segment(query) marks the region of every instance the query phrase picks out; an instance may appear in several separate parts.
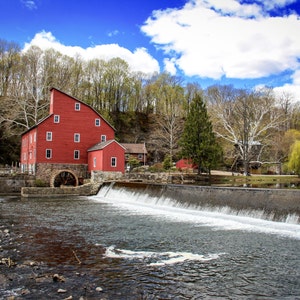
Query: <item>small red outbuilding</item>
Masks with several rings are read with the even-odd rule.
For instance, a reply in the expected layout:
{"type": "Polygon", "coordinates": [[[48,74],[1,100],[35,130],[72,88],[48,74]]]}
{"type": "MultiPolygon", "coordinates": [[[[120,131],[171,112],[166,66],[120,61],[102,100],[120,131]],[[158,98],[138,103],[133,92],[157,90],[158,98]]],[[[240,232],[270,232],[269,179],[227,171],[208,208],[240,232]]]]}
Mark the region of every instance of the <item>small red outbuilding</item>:
{"type": "Polygon", "coordinates": [[[193,163],[191,159],[182,159],[176,162],[176,168],[179,169],[193,169],[198,167],[194,164],[193,163]]]}
{"type": "Polygon", "coordinates": [[[88,172],[95,171],[103,171],[120,172],[124,173],[125,169],[125,158],[124,160],[125,152],[125,148],[115,140],[110,140],[98,143],[92,147],[88,149],[88,172]]]}

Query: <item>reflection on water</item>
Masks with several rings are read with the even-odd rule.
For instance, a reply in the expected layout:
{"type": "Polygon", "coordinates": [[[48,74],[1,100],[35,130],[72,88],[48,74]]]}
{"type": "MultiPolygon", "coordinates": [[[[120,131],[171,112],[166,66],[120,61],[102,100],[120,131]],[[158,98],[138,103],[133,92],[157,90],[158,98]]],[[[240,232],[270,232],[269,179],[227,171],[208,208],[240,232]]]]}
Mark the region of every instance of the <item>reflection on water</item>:
{"type": "MultiPolygon", "coordinates": [[[[40,262],[33,270],[30,281],[12,280],[6,290],[6,294],[15,282],[15,288],[26,288],[30,290],[28,296],[24,295],[21,299],[43,299],[47,294],[48,299],[64,299],[71,295],[76,299],[145,299],[214,299],[218,298],[231,299],[296,299],[300,294],[300,240],[288,234],[269,234],[268,229],[259,231],[246,230],[249,223],[246,219],[235,228],[227,229],[225,219],[219,218],[217,227],[200,221],[205,217],[218,218],[204,213],[199,217],[178,209],[176,217],[167,206],[162,210],[151,210],[150,207],[126,204],[122,198],[113,200],[98,198],[41,199],[15,200],[5,199],[0,202],[1,208],[0,220],[1,226],[15,224],[11,229],[18,233],[19,251],[14,258],[20,263],[27,260],[40,262]],[[67,278],[65,282],[60,283],[32,281],[45,274],[52,275],[57,273],[67,278]],[[65,288],[68,292],[63,296],[57,293],[58,288],[65,288]],[[96,292],[96,287],[101,287],[103,292],[96,292]],[[74,251],[81,263],[75,258],[74,251]]],[[[265,226],[276,227],[276,223],[268,222],[265,226]]],[[[0,295],[5,292],[0,286],[0,295]]]]}

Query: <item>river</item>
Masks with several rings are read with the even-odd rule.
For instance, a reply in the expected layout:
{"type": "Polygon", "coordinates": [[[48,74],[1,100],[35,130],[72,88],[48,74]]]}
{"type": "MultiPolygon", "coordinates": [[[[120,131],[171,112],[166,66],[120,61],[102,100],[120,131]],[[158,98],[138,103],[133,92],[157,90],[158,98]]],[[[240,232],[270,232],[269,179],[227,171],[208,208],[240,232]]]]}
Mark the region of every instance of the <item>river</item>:
{"type": "MultiPolygon", "coordinates": [[[[245,216],[227,214],[226,211],[203,211],[171,206],[168,200],[160,203],[148,196],[131,194],[108,187],[93,197],[84,197],[29,199],[24,200],[18,197],[0,197],[1,216],[0,223],[2,230],[6,227],[15,234],[14,243],[9,250],[10,245],[5,245],[2,254],[8,249],[18,265],[9,269],[15,274],[0,290],[1,300],[13,295],[25,299],[68,299],[114,299],[291,299],[300,299],[300,225],[291,220],[287,222],[275,222],[264,220],[250,214],[245,216]],[[32,261],[31,274],[22,272],[22,267],[26,261],[32,261]],[[52,275],[57,273],[66,279],[55,283],[52,275]]],[[[8,274],[8,267],[0,264],[2,269],[8,274]]]]}

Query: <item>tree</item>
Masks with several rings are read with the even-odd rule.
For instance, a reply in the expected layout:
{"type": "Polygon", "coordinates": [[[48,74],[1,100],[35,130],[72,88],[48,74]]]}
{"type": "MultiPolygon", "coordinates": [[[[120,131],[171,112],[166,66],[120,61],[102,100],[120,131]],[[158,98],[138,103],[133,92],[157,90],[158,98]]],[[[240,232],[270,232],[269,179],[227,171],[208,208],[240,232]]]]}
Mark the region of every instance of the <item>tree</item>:
{"type": "Polygon", "coordinates": [[[299,175],[300,175],[300,142],[298,139],[293,145],[291,150],[291,154],[288,163],[288,168],[289,170],[294,172],[299,175]]]}
{"type": "Polygon", "coordinates": [[[246,90],[240,90],[234,89],[230,86],[221,87],[219,86],[213,86],[207,92],[207,97],[209,101],[211,115],[213,119],[215,132],[217,136],[231,143],[238,150],[240,161],[242,159],[245,175],[249,173],[249,164],[251,160],[258,160],[264,147],[271,141],[271,137],[280,129],[280,125],[284,123],[284,117],[281,110],[276,106],[276,102],[271,90],[267,89],[256,91],[247,92],[246,90]]]}
{"type": "Polygon", "coordinates": [[[215,136],[212,129],[212,125],[207,112],[206,106],[200,94],[196,94],[192,101],[190,105],[190,109],[185,123],[182,137],[180,143],[182,147],[182,156],[187,159],[191,159],[194,164],[198,165],[198,174],[200,174],[202,167],[207,168],[210,173],[211,168],[215,166],[218,161],[220,157],[220,149],[217,143],[216,144],[215,136]]]}

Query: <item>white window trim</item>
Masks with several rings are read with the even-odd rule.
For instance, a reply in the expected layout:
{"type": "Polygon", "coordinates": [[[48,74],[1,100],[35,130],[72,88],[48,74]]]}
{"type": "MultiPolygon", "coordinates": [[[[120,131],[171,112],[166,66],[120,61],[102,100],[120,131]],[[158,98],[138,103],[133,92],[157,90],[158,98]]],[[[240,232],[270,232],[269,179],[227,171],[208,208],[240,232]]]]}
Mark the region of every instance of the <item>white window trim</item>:
{"type": "Polygon", "coordinates": [[[95,125],[96,127],[100,127],[101,125],[101,120],[99,119],[95,119],[95,125]],[[98,124],[97,125],[97,123],[98,123],[98,124]]]}
{"type": "Polygon", "coordinates": [[[45,156],[47,159],[51,159],[52,157],[52,149],[46,149],[45,156]],[[48,158],[47,153],[49,151],[50,155],[48,158]]]}
{"type": "Polygon", "coordinates": [[[101,135],[101,142],[106,142],[106,135],[101,135]]]}
{"type": "Polygon", "coordinates": [[[60,115],[54,115],[54,123],[60,123],[60,115]]]}
{"type": "Polygon", "coordinates": [[[111,167],[117,167],[117,157],[111,157],[111,167]],[[113,160],[115,162],[113,165],[113,160]]]}
{"type": "Polygon", "coordinates": [[[80,141],[80,133],[74,133],[74,142],[79,143],[80,141]],[[78,136],[78,141],[77,139],[78,136]]]}
{"type": "Polygon", "coordinates": [[[74,160],[79,160],[80,158],[80,150],[74,150],[74,160]],[[78,155],[78,157],[76,157],[76,152],[78,155]]]}
{"type": "Polygon", "coordinates": [[[46,141],[52,141],[53,136],[52,138],[52,132],[48,131],[46,133],[46,141]]]}
{"type": "Polygon", "coordinates": [[[80,103],[76,102],[75,105],[75,111],[80,111],[80,103]]]}
{"type": "Polygon", "coordinates": [[[95,156],[93,159],[93,167],[96,168],[97,164],[97,159],[95,156]]]}

